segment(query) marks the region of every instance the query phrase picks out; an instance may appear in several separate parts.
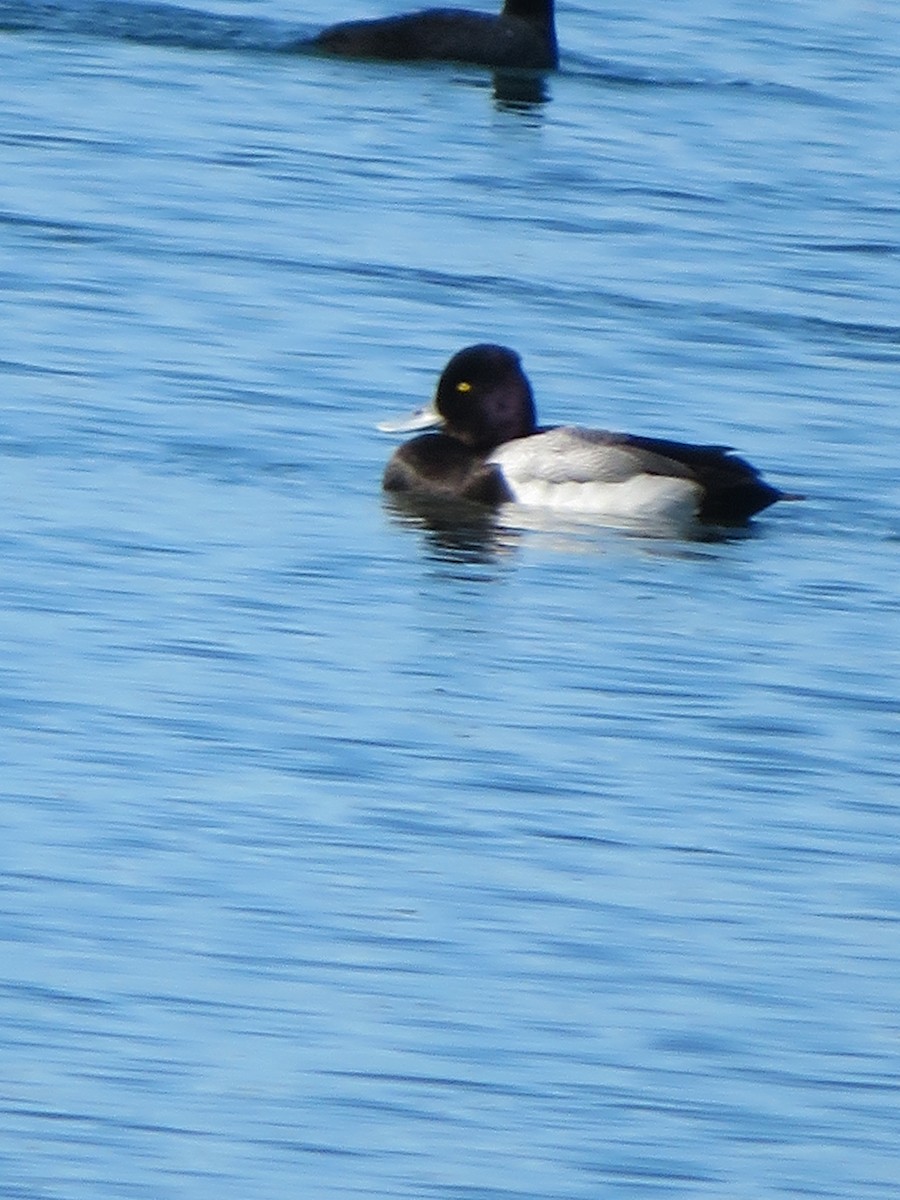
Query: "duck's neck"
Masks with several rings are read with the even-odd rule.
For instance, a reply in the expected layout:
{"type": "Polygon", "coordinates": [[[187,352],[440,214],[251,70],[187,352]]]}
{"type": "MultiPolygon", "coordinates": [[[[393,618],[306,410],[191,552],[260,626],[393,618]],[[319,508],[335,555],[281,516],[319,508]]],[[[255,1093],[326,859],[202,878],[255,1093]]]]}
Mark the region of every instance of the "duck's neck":
{"type": "Polygon", "coordinates": [[[522,19],[543,29],[553,30],[554,20],[554,0],[505,0],[503,11],[504,16],[522,19]]]}

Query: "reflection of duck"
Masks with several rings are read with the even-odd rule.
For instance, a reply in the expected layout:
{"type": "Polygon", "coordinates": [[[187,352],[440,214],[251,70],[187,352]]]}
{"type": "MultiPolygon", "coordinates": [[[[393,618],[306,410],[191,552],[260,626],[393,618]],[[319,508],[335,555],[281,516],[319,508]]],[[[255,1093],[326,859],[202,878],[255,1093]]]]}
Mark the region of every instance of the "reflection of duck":
{"type": "Polygon", "coordinates": [[[558,53],[554,22],[554,0],[506,0],[500,16],[447,8],[438,8],[381,19],[350,21],[327,27],[307,44],[333,55],[398,61],[427,60],[464,62],[500,68],[548,69],[558,66],[558,53]]]}
{"type": "Polygon", "coordinates": [[[538,428],[532,391],[516,352],[499,345],[476,345],[462,350],[450,360],[439,381],[433,406],[414,415],[409,421],[381,426],[389,432],[440,426],[443,432],[420,435],[399,447],[387,465],[383,482],[386,490],[430,499],[469,500],[492,506],[510,502],[608,518],[682,523],[694,519],[717,524],[740,524],[780,499],[798,499],[765,483],[755,468],[723,446],[692,445],[674,441],[571,427],[538,428]]]}
{"type": "Polygon", "coordinates": [[[434,557],[446,562],[493,562],[512,553],[519,543],[521,531],[503,522],[499,517],[497,511],[469,501],[435,501],[407,492],[387,492],[385,509],[396,524],[425,534],[425,544],[434,557]]]}

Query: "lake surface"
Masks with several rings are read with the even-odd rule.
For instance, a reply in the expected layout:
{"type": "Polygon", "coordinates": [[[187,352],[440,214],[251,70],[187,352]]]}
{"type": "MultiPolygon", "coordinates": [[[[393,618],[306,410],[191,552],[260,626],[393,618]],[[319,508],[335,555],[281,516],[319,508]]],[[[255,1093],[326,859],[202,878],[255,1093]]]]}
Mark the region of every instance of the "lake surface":
{"type": "Polygon", "coordinates": [[[495,1200],[667,1197],[895,1199],[900,1185],[900,472],[900,150],[900,16],[894,3],[609,6],[559,0],[560,70],[529,98],[473,67],[360,65],[280,52],[287,43],[339,17],[389,11],[392,6],[270,0],[182,9],[120,3],[0,3],[0,455],[0,792],[0,1195],[5,1200],[226,1200],[354,1197],[495,1200]],[[427,521],[382,499],[379,474],[394,445],[375,425],[426,400],[452,352],[482,339],[520,350],[544,419],[731,444],[806,502],[772,508],[743,536],[693,541],[508,515],[484,524],[427,521]]]}

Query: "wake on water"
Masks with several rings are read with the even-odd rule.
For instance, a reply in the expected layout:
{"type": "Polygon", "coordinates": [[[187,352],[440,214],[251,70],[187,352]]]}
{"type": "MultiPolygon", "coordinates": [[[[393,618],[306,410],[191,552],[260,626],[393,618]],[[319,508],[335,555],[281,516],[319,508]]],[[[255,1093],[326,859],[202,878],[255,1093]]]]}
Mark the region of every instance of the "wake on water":
{"type": "Polygon", "coordinates": [[[278,53],[296,50],[301,42],[316,31],[260,18],[225,16],[173,5],[124,2],[113,0],[65,0],[58,2],[43,0],[0,0],[0,32],[33,32],[130,41],[153,45],[203,50],[247,50],[278,53]]]}

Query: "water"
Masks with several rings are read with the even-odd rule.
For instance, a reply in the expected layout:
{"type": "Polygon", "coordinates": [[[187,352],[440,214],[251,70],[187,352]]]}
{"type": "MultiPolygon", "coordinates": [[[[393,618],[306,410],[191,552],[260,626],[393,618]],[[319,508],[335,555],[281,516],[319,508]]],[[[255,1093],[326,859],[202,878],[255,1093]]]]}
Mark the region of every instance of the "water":
{"type": "Polygon", "coordinates": [[[115,3],[0,4],[0,217],[3,232],[0,703],[3,733],[0,1196],[26,1200],[339,1197],[527,1198],[809,1196],[888,1200],[898,1189],[898,870],[900,486],[897,477],[900,244],[896,134],[900,25],[892,4],[639,7],[559,6],[563,66],[540,97],[516,98],[478,69],[351,64],[279,53],[290,40],[341,16],[324,3],[213,4],[192,12],[115,3]],[[484,337],[515,345],[534,380],[542,418],[736,444],[777,484],[809,496],[764,514],[747,537],[695,543],[531,520],[463,527],[424,521],[382,501],[378,477],[394,443],[375,424],[424,400],[450,353],[484,337]]]}

